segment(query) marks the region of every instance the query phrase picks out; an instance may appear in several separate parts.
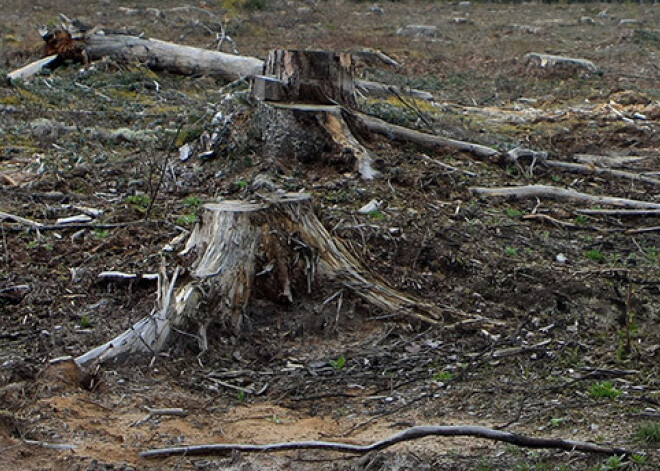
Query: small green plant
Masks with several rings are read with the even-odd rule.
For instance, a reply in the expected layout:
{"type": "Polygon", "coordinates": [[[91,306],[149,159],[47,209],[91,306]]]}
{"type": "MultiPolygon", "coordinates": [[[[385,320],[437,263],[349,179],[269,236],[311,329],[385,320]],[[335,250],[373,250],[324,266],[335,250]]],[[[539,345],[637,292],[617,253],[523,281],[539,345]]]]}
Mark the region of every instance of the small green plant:
{"type": "Polygon", "coordinates": [[[561,425],[566,419],[564,418],[551,418],[550,422],[550,426],[553,427],[557,427],[561,425]]]}
{"type": "Polygon", "coordinates": [[[625,466],[624,461],[624,455],[618,456],[615,455],[608,458],[605,462],[600,468],[600,470],[612,470],[619,469],[625,466]]]}
{"type": "Polygon", "coordinates": [[[379,210],[375,210],[368,213],[368,217],[373,220],[376,221],[384,220],[386,218],[385,217],[384,213],[379,210]]]}
{"type": "Polygon", "coordinates": [[[126,203],[131,205],[141,212],[146,212],[147,208],[151,205],[151,196],[144,194],[139,194],[137,195],[131,195],[126,197],[125,200],[126,203]]]}
{"type": "Polygon", "coordinates": [[[515,209],[511,208],[507,208],[506,211],[506,215],[511,218],[519,218],[523,215],[522,211],[515,209]]]}
{"type": "Polygon", "coordinates": [[[33,240],[28,243],[28,247],[31,248],[35,248],[39,245],[39,241],[35,239],[36,240],[33,240]]]}
{"type": "Polygon", "coordinates": [[[643,424],[645,425],[640,426],[636,433],[636,438],[642,441],[649,443],[660,443],[660,424],[656,423],[643,424]]]}
{"type": "Polygon", "coordinates": [[[177,218],[176,223],[177,224],[181,226],[189,226],[197,222],[198,218],[196,214],[194,213],[190,213],[185,215],[184,215],[177,218]]]}
{"type": "Polygon", "coordinates": [[[516,257],[518,254],[518,252],[516,248],[515,247],[507,246],[505,249],[505,255],[508,257],[516,257]]]}
{"type": "Polygon", "coordinates": [[[238,390],[237,393],[237,399],[242,405],[245,401],[245,397],[246,397],[245,391],[241,390],[238,390]]]}
{"type": "Polygon", "coordinates": [[[587,223],[588,221],[587,217],[583,215],[579,215],[575,217],[575,223],[583,225],[587,223]]]}
{"type": "Polygon", "coordinates": [[[83,315],[80,320],[80,327],[84,329],[87,329],[92,327],[92,322],[90,318],[88,316],[84,315],[83,315]]]}
{"type": "Polygon", "coordinates": [[[592,249],[585,252],[585,256],[589,259],[595,261],[601,261],[605,259],[604,255],[598,250],[596,249],[592,249]]]}
{"type": "Polygon", "coordinates": [[[453,376],[451,372],[447,371],[441,371],[433,375],[432,380],[435,381],[447,381],[451,380],[453,376]]]}
{"type": "Polygon", "coordinates": [[[622,392],[614,387],[612,383],[608,381],[604,381],[600,383],[596,383],[592,385],[589,391],[590,395],[595,398],[617,398],[621,396],[622,392]]]}
{"type": "Polygon", "coordinates": [[[202,199],[196,196],[189,196],[183,200],[183,205],[188,208],[191,208],[196,209],[200,207],[202,203],[202,199]]]}
{"type": "Polygon", "coordinates": [[[329,360],[330,365],[336,370],[341,371],[345,365],[346,361],[346,359],[343,355],[341,356],[335,360],[329,360]]]}
{"type": "Polygon", "coordinates": [[[630,457],[631,462],[637,465],[643,465],[647,463],[648,461],[648,455],[634,454],[630,457]]]}
{"type": "Polygon", "coordinates": [[[237,185],[239,189],[244,190],[248,188],[248,182],[245,180],[241,179],[236,182],[236,186],[237,185]]]}
{"type": "Polygon", "coordinates": [[[94,237],[101,239],[107,238],[109,236],[110,232],[108,229],[95,229],[94,232],[94,237]]]}

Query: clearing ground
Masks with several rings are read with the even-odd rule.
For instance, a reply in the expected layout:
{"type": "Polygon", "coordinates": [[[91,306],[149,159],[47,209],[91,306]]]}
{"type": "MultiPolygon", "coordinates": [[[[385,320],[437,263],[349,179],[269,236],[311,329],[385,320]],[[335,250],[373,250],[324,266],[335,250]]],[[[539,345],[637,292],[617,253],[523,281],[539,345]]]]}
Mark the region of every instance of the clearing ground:
{"type": "Polygon", "coordinates": [[[429,152],[376,137],[368,143],[381,178],[363,182],[356,173],[313,163],[265,162],[243,112],[212,158],[180,160],[177,148],[218,127],[212,121],[228,91],[240,94],[246,84],[228,84],[203,76],[175,76],[112,60],[65,67],[23,83],[0,86],[0,211],[52,226],[57,219],[99,209],[92,224],[35,231],[9,218],[0,222],[0,469],[612,469],[624,462],[631,469],[657,469],[660,462],[660,216],[579,212],[610,207],[540,198],[517,200],[476,196],[470,188],[542,184],[598,195],[660,203],[660,88],[660,6],[649,4],[509,4],[424,2],[274,1],[205,1],[184,6],[172,1],[71,2],[6,0],[0,4],[0,70],[3,74],[41,56],[40,24],[57,25],[59,13],[113,30],[202,47],[214,42],[222,18],[240,53],[264,58],[270,48],[379,49],[403,64],[402,68],[368,64],[357,70],[362,78],[433,92],[434,102],[403,102],[397,98],[361,100],[362,109],[393,123],[506,150],[520,146],[546,152],[554,162],[583,163],[580,171],[524,161],[514,164],[481,161],[458,151],[429,152]],[[163,260],[170,271],[182,260],[162,247],[193,227],[200,204],[217,198],[238,199],[248,196],[253,177],[266,170],[281,189],[313,193],[316,213],[328,229],[394,287],[435,303],[493,320],[452,330],[392,319],[344,291],[323,304],[293,303],[269,314],[252,305],[244,332],[238,337],[219,328],[209,331],[210,349],[201,355],[185,335],[165,354],[127,364],[106,364],[85,379],[54,358],[79,355],[123,332],[154,308],[157,284],[148,280],[126,282],[99,280],[100,272],[157,273],[163,260]],[[324,440],[366,444],[420,424],[489,426],[538,437],[560,437],[628,448],[645,455],[622,459],[551,450],[534,451],[472,438],[426,438],[360,457],[315,451],[144,460],[137,455],[143,450],[184,444],[324,440]],[[530,51],[592,60],[597,70],[544,67],[524,59],[530,51]],[[143,421],[148,408],[185,408],[187,416],[162,416],[143,421]],[[416,35],[396,34],[405,25],[436,26],[416,35]],[[643,180],[597,171],[605,167],[645,176],[643,180]],[[378,210],[363,215],[358,210],[373,199],[383,202],[378,210]],[[50,449],[43,444],[71,445],[74,449],[50,449]]]}

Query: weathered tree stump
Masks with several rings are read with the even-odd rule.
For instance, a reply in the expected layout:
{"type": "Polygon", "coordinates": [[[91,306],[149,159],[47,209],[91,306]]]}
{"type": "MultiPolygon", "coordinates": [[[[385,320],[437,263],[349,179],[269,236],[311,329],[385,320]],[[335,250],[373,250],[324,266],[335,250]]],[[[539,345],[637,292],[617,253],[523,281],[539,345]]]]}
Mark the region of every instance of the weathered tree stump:
{"type": "Polygon", "coordinates": [[[182,255],[195,259],[188,269],[189,277],[185,284],[175,289],[179,272],[170,280],[161,275],[160,306],[154,314],[143,319],[115,339],[77,358],[77,363],[82,366],[138,354],[155,354],[167,345],[175,328],[190,332],[196,329],[200,349],[207,349],[207,329],[211,323],[239,333],[250,304],[258,300],[271,303],[290,303],[301,297],[316,298],[321,305],[318,286],[345,288],[375,307],[386,312],[432,324],[440,324],[444,318],[442,309],[393,289],[366,268],[341,242],[330,234],[314,214],[309,194],[274,194],[259,201],[224,201],[204,205],[201,221],[191,234],[182,255]]]}
{"type": "Polygon", "coordinates": [[[260,102],[257,112],[257,122],[263,143],[265,156],[274,160],[296,161],[304,163],[322,162],[339,167],[340,171],[357,170],[364,179],[370,179],[378,174],[371,167],[372,159],[368,151],[354,136],[343,116],[343,109],[357,109],[353,76],[353,68],[350,54],[325,51],[299,51],[275,50],[270,52],[264,66],[265,75],[254,77],[252,93],[260,102]]]}
{"type": "Polygon", "coordinates": [[[270,51],[264,65],[264,76],[277,79],[282,85],[284,92],[283,101],[302,103],[325,104],[339,104],[353,108],[357,108],[355,93],[353,64],[350,53],[343,52],[288,50],[275,49],[270,51]]]}

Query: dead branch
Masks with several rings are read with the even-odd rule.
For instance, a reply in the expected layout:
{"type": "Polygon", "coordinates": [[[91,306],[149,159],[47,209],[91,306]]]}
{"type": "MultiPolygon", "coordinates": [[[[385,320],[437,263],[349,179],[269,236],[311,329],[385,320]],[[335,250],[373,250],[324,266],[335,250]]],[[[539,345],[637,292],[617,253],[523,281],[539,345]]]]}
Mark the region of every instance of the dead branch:
{"type": "Polygon", "coordinates": [[[317,441],[289,442],[262,445],[246,444],[219,444],[197,445],[157,449],[141,452],[140,457],[145,458],[156,458],[172,456],[195,456],[220,454],[235,451],[250,453],[255,452],[272,452],[292,450],[313,449],[329,450],[346,453],[362,454],[387,448],[399,443],[418,439],[430,436],[468,436],[482,438],[528,448],[546,448],[609,455],[631,455],[632,451],[622,448],[602,446],[593,443],[557,438],[538,438],[477,426],[417,426],[405,430],[370,445],[359,445],[335,442],[317,441]]]}
{"type": "Polygon", "coordinates": [[[585,215],[602,216],[634,217],[660,216],[660,209],[578,209],[574,212],[585,215]]]}
{"type": "Polygon", "coordinates": [[[547,160],[543,163],[548,167],[558,168],[581,174],[589,174],[604,175],[627,179],[633,181],[638,181],[655,185],[660,185],[660,179],[655,178],[631,172],[601,167],[593,165],[552,160],[547,160]]]}
{"type": "Polygon", "coordinates": [[[606,156],[586,154],[576,154],[572,157],[576,162],[596,165],[602,167],[620,168],[646,159],[648,157],[638,156],[606,156]]]}
{"type": "Polygon", "coordinates": [[[369,131],[386,136],[390,139],[405,142],[412,142],[424,148],[436,149],[437,148],[449,148],[472,154],[483,159],[494,162],[498,160],[500,152],[489,147],[477,144],[451,139],[414,130],[404,127],[388,123],[375,117],[357,113],[352,113],[352,117],[357,121],[357,123],[369,131]]]}
{"type": "Polygon", "coordinates": [[[617,197],[599,196],[578,192],[574,190],[542,185],[531,185],[528,186],[488,188],[480,187],[474,187],[470,190],[475,194],[490,197],[503,197],[515,199],[546,198],[561,200],[568,200],[592,203],[593,204],[604,204],[621,207],[640,209],[660,209],[660,204],[656,203],[617,197]]]}
{"type": "Polygon", "coordinates": [[[33,229],[42,229],[43,224],[33,221],[29,219],[14,215],[1,211],[0,212],[0,221],[7,219],[12,220],[23,225],[33,229]]]}

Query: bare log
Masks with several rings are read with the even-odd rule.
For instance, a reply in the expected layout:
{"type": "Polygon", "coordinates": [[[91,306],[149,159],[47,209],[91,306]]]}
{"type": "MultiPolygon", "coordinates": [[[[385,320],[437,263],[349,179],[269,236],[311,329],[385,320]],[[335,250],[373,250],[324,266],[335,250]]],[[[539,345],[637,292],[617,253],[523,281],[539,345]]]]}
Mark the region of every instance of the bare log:
{"type": "Polygon", "coordinates": [[[259,452],[272,452],[292,450],[308,450],[313,449],[328,450],[346,453],[363,454],[384,449],[399,443],[431,436],[466,436],[482,438],[528,448],[537,448],[556,449],[608,455],[631,455],[632,451],[624,448],[603,446],[594,443],[556,438],[539,438],[478,426],[418,426],[404,430],[389,437],[369,445],[358,445],[338,442],[318,441],[290,442],[268,444],[264,445],[244,444],[216,444],[185,446],[150,450],[139,453],[142,458],[159,458],[171,456],[194,456],[224,454],[234,451],[250,453],[259,452]]]}
{"type": "Polygon", "coordinates": [[[470,190],[475,194],[490,197],[503,197],[515,199],[545,198],[586,202],[596,204],[603,204],[627,208],[644,209],[660,209],[660,204],[651,202],[614,197],[592,195],[568,189],[542,185],[532,185],[528,186],[488,188],[480,187],[475,187],[470,190]]]}
{"type": "Polygon", "coordinates": [[[90,60],[96,60],[106,56],[113,56],[123,60],[143,62],[153,69],[188,75],[193,74],[205,74],[231,81],[247,76],[260,74],[263,68],[263,61],[257,58],[244,56],[238,56],[210,50],[176,44],[151,38],[142,38],[126,35],[104,34],[97,32],[86,37],[84,41],[84,48],[90,60]]]}

